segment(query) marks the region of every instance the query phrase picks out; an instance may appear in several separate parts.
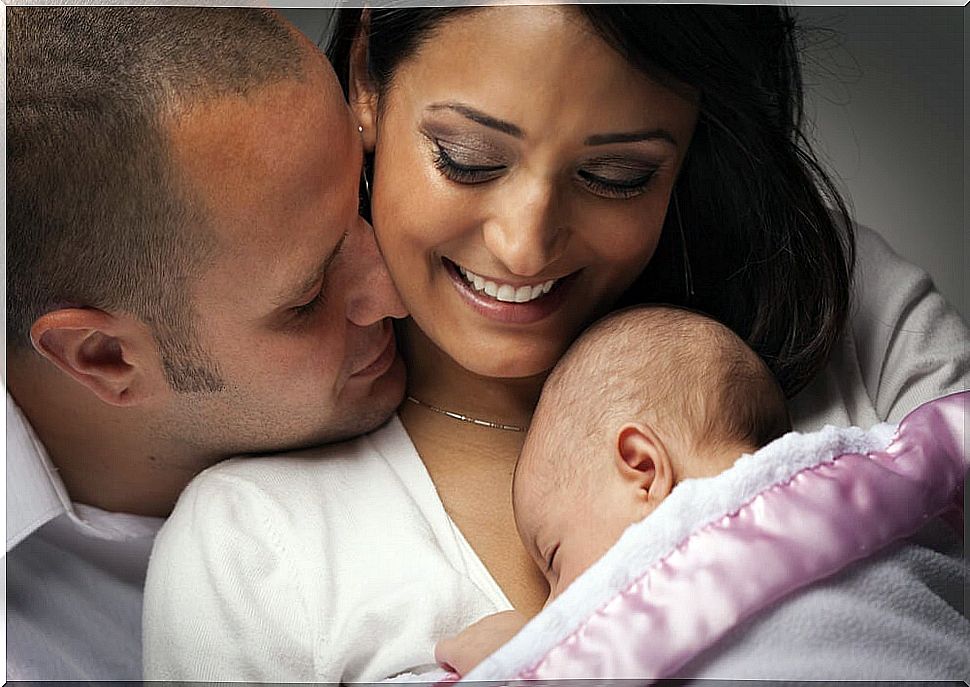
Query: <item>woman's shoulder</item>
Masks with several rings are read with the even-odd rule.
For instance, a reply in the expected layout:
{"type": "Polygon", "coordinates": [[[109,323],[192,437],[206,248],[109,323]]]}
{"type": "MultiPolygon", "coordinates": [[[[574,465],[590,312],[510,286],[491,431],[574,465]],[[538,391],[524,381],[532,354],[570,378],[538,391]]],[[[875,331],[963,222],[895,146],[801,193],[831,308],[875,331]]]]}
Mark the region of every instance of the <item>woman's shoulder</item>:
{"type": "Polygon", "coordinates": [[[183,519],[189,510],[193,520],[208,519],[221,512],[238,510],[250,513],[261,513],[266,520],[278,521],[298,512],[300,522],[312,521],[314,512],[324,517],[360,501],[370,493],[380,493],[407,488],[396,477],[385,455],[391,448],[403,453],[412,445],[399,421],[395,418],[372,433],[341,442],[284,453],[231,458],[212,466],[195,477],[182,494],[170,519],[183,519]]]}
{"type": "Polygon", "coordinates": [[[881,234],[868,226],[856,224],[855,228],[856,250],[856,261],[853,281],[854,313],[857,316],[879,311],[890,316],[915,295],[933,289],[932,279],[925,270],[901,257],[881,234]]]}
{"type": "Polygon", "coordinates": [[[825,369],[793,401],[793,419],[812,429],[819,422],[868,426],[880,421],[896,422],[922,402],[970,387],[970,331],[959,314],[936,289],[926,271],[900,257],[882,236],[868,227],[857,225],[855,229],[857,262],[853,282],[853,301],[844,336],[825,369]]]}
{"type": "Polygon", "coordinates": [[[917,359],[920,350],[939,348],[965,348],[970,340],[966,324],[956,310],[936,288],[927,271],[909,262],[897,254],[883,237],[868,227],[856,225],[857,261],[854,279],[854,299],[849,325],[857,342],[865,349],[876,343],[880,359],[893,347],[910,349],[911,359],[917,359]]]}

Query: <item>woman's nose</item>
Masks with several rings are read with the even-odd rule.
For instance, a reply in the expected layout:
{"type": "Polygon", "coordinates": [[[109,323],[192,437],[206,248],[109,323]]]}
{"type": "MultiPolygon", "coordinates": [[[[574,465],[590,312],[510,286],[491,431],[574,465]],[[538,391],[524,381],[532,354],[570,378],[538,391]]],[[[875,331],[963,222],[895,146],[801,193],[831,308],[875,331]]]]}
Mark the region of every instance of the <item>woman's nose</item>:
{"type": "Polygon", "coordinates": [[[563,225],[563,219],[557,207],[555,190],[551,184],[535,184],[530,187],[519,187],[519,193],[502,199],[501,205],[493,211],[483,225],[483,234],[485,245],[510,273],[524,277],[531,277],[539,274],[562,255],[568,231],[563,225]]]}

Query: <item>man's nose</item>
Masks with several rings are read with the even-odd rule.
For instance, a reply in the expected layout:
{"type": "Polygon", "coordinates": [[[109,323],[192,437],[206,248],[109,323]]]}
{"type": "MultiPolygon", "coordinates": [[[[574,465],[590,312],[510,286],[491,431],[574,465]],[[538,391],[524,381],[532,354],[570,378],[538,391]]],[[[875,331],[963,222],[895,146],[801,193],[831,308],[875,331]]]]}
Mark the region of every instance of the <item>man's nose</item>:
{"type": "Polygon", "coordinates": [[[539,274],[563,254],[567,233],[556,210],[555,190],[551,184],[538,181],[530,185],[521,186],[515,196],[507,198],[497,210],[492,213],[483,225],[483,239],[487,248],[512,274],[524,277],[532,277],[539,274]]]}
{"type": "Polygon", "coordinates": [[[347,292],[347,319],[359,326],[366,327],[387,317],[402,318],[409,315],[391,279],[385,262],[377,244],[371,226],[361,218],[352,232],[352,240],[347,248],[353,251],[352,258],[348,262],[354,266],[348,277],[350,281],[347,292]]]}

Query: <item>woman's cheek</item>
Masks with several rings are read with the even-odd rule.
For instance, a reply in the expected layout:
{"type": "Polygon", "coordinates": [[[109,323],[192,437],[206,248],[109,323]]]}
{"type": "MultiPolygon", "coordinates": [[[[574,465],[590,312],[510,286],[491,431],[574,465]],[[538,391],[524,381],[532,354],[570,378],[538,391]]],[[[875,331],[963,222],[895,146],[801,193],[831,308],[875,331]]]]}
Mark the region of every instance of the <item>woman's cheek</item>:
{"type": "Polygon", "coordinates": [[[663,212],[649,206],[645,207],[641,205],[641,209],[633,207],[631,212],[624,212],[607,223],[602,216],[599,222],[593,222],[594,227],[598,225],[598,229],[592,232],[594,249],[603,263],[624,271],[631,270],[641,271],[649,261],[655,251],[658,244],[663,224],[663,212]]]}

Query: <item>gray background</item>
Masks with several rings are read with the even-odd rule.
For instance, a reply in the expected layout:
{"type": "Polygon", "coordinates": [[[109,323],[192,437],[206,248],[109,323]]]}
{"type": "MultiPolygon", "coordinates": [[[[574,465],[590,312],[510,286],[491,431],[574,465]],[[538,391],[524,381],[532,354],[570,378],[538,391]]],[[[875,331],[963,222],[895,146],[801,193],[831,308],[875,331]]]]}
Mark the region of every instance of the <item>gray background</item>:
{"type": "MultiPolygon", "coordinates": [[[[970,320],[970,293],[966,277],[970,238],[964,224],[964,124],[965,92],[964,34],[970,26],[970,14],[961,7],[800,7],[795,10],[805,31],[803,57],[807,118],[811,121],[810,135],[823,162],[838,179],[858,221],[879,231],[902,256],[928,270],[942,294],[970,320]]],[[[289,9],[283,12],[316,42],[325,40],[332,10],[289,9]]]]}

